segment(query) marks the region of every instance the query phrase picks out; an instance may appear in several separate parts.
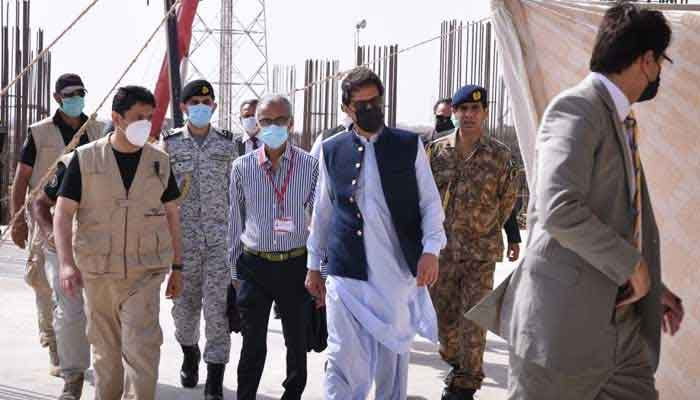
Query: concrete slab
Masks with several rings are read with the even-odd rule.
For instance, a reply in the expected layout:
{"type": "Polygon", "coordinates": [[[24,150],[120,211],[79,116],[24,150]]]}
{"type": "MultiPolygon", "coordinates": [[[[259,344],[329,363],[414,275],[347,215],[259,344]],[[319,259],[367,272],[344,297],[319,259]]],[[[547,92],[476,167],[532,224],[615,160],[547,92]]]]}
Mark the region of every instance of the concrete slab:
{"type": "MultiPolygon", "coordinates": [[[[0,359],[0,400],[42,400],[55,399],[62,387],[62,380],[48,375],[48,352],[39,346],[33,291],[21,280],[26,253],[12,246],[3,245],[0,249],[0,359]]],[[[181,351],[174,337],[174,325],[170,314],[171,302],[162,298],[160,319],[165,338],[159,371],[158,399],[177,400],[201,399],[206,368],[202,363],[200,371],[202,383],[197,389],[184,389],[179,386],[179,368],[182,360],[181,351]]],[[[413,344],[409,374],[409,400],[439,399],[442,388],[442,380],[449,369],[437,353],[437,347],[429,342],[419,339],[413,344]]],[[[285,349],[280,322],[271,318],[268,336],[268,357],[260,388],[258,399],[279,399],[283,391],[281,384],[285,376],[285,349]]],[[[478,397],[483,400],[493,400],[504,399],[507,382],[507,349],[505,343],[498,337],[489,334],[485,365],[486,379],[478,397]]],[[[322,374],[325,358],[323,354],[311,353],[308,360],[309,377],[304,399],[322,400],[322,374]]],[[[235,399],[236,367],[241,345],[241,337],[235,334],[232,338],[231,361],[225,375],[226,399],[235,399]]],[[[497,265],[496,279],[499,283],[514,267],[509,262],[497,265]]],[[[93,383],[87,383],[83,399],[91,399],[94,395],[93,383]]],[[[88,374],[89,381],[93,382],[91,370],[88,374]]]]}

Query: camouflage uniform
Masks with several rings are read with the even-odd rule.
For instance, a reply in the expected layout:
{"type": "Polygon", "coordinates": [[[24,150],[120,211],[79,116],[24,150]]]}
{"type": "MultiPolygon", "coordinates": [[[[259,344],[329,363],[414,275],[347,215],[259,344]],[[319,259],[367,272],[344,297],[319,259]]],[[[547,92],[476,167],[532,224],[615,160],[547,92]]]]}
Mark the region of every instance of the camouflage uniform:
{"type": "Polygon", "coordinates": [[[227,240],[229,197],[228,185],[232,162],[237,156],[231,132],[212,128],[200,146],[186,127],[165,134],[163,140],[164,149],[170,156],[172,168],[182,194],[179,200],[184,251],[183,292],[174,302],[172,313],[176,328],[175,337],[181,345],[192,346],[199,342],[201,312],[204,307],[206,344],[203,359],[210,364],[224,364],[228,362],[230,350],[230,336],[227,315],[227,291],[230,284],[230,269],[227,265],[227,240]]]}
{"type": "Polygon", "coordinates": [[[501,230],[515,203],[518,186],[516,179],[516,171],[509,149],[500,142],[484,136],[478,141],[469,155],[461,156],[455,147],[456,132],[432,142],[428,151],[435,180],[442,197],[446,215],[445,224],[448,242],[440,257],[440,277],[431,290],[432,299],[437,312],[441,357],[453,368],[444,381],[450,388],[479,389],[484,376],[482,367],[486,338],[484,330],[464,317],[464,313],[476,304],[492,290],[495,264],[503,259],[504,247],[501,230]]]}

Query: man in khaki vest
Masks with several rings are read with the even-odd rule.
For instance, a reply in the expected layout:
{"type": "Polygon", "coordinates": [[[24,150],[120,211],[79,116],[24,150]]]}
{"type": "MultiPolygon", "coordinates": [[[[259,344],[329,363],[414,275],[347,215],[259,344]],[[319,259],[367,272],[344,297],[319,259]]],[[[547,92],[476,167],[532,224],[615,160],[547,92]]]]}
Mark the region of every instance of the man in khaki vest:
{"type": "MultiPolygon", "coordinates": [[[[55,85],[54,99],[61,105],[54,115],[30,126],[26,141],[23,145],[12,188],[12,212],[13,216],[22,206],[26,199],[27,189],[32,190],[38,185],[53,163],[63,152],[65,147],[73,138],[75,134],[89,118],[82,113],[84,106],[84,98],[87,92],[79,75],[69,73],[60,76],[55,85]]],[[[27,246],[30,250],[26,270],[25,280],[35,290],[41,346],[50,348],[51,375],[59,376],[59,360],[53,326],[52,315],[55,305],[52,299],[52,291],[47,279],[44,267],[44,251],[41,239],[36,238],[38,230],[30,211],[16,220],[12,227],[12,238],[15,244],[23,249],[27,246]]],[[[91,122],[85,134],[81,136],[79,144],[85,144],[100,137],[103,130],[103,123],[91,122]]]]}
{"type": "Polygon", "coordinates": [[[162,340],[162,332],[159,324],[160,286],[172,266],[165,297],[171,299],[178,296],[182,288],[182,249],[179,216],[176,200],[180,194],[166,153],[147,142],[151,127],[150,121],[155,105],[153,94],[145,88],[133,86],[119,88],[113,100],[112,114],[115,130],[106,137],[79,148],[69,164],[59,189],[54,221],[54,231],[60,267],[61,288],[70,295],[75,294],[80,286],[85,288],[88,339],[93,348],[96,394],[98,400],[134,399],[139,400],[154,400],[162,340]],[[74,216],[77,222],[74,236],[72,232],[74,216]]]}

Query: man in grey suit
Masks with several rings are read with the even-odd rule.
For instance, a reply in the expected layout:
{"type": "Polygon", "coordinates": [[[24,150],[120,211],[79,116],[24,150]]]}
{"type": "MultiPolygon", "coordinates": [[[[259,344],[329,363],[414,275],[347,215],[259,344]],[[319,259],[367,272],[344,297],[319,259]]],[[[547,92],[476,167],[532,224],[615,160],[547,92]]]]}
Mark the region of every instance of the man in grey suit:
{"type": "Polygon", "coordinates": [[[683,317],[681,301],[661,283],[658,231],[636,146],[635,123],[629,117],[632,103],[652,99],[658,90],[662,64],[669,59],[665,54],[671,38],[671,30],[662,13],[620,2],[607,11],[599,30],[590,63],[592,73],[578,85],[563,92],[553,100],[544,114],[536,142],[535,172],[528,218],[529,237],[527,254],[519,268],[489,297],[469,312],[466,316],[506,338],[510,346],[509,399],[638,400],[657,399],[654,374],[658,361],[661,325],[673,335],[679,327],[683,317]]]}

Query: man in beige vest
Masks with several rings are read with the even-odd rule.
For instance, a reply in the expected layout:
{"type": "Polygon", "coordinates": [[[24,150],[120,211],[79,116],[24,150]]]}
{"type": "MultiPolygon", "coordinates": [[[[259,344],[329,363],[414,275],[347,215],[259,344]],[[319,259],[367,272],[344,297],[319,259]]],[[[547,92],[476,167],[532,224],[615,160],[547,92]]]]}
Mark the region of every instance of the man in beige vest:
{"type": "Polygon", "coordinates": [[[54,229],[59,260],[61,288],[69,294],[76,294],[80,285],[85,288],[88,339],[93,348],[96,394],[97,400],[115,400],[119,399],[154,400],[162,340],[162,332],[159,324],[160,286],[168,272],[172,267],[165,298],[177,298],[182,288],[182,251],[179,215],[176,200],[180,194],[166,153],[147,142],[155,101],[151,92],[137,85],[119,88],[113,100],[112,114],[115,130],[106,137],[79,148],[69,164],[59,190],[54,220],[54,229]],[[74,216],[76,220],[75,234],[71,235],[74,216]]]}
{"type": "MultiPolygon", "coordinates": [[[[26,141],[22,149],[12,188],[12,214],[14,215],[25,203],[27,191],[35,189],[56,159],[64,152],[64,148],[73,138],[75,134],[88,119],[83,110],[86,90],[80,77],[75,74],[65,74],[60,76],[55,85],[54,99],[61,105],[54,115],[30,126],[26,141]]],[[[34,222],[30,212],[18,218],[12,227],[12,238],[17,247],[30,249],[25,278],[28,284],[35,290],[38,315],[41,346],[50,348],[51,374],[59,376],[59,360],[53,326],[52,315],[55,305],[52,299],[52,291],[47,279],[44,268],[44,253],[42,241],[37,238],[38,229],[34,222]],[[28,247],[26,242],[29,237],[28,247]]],[[[91,122],[86,131],[80,138],[80,144],[85,144],[100,137],[103,130],[103,123],[91,122]]]]}

